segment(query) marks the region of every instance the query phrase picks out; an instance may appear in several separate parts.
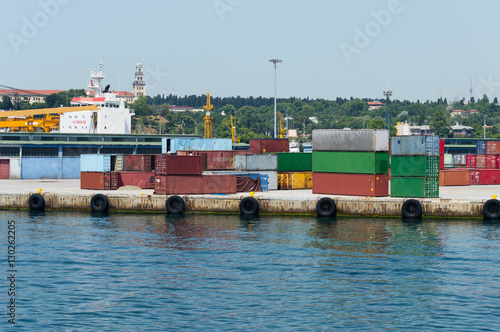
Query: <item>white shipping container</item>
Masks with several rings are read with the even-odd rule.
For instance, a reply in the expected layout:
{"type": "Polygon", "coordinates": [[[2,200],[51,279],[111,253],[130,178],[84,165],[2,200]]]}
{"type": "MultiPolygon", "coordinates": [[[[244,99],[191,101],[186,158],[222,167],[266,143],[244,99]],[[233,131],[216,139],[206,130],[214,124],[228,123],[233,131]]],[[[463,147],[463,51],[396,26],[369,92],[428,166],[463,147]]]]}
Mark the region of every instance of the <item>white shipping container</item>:
{"type": "Polygon", "coordinates": [[[313,151],[360,151],[389,152],[389,131],[384,129],[376,130],[367,129],[353,130],[348,129],[344,130],[332,129],[317,129],[312,131],[313,147],[313,151]]]}

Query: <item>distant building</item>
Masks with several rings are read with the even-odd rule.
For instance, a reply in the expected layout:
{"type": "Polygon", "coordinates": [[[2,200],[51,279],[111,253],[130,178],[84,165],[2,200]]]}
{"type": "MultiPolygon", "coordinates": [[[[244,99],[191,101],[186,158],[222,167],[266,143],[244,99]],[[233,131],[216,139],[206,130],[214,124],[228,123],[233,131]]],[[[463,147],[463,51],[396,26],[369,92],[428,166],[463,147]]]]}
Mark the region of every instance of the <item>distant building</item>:
{"type": "Polygon", "coordinates": [[[3,96],[7,96],[11,98],[12,102],[19,101],[26,101],[32,104],[37,102],[41,103],[45,102],[45,98],[51,94],[62,92],[68,90],[31,90],[9,89],[0,89],[0,101],[3,96]],[[19,100],[14,100],[17,98],[19,100]]]}
{"type": "Polygon", "coordinates": [[[411,135],[410,126],[407,122],[398,122],[396,126],[397,132],[396,136],[406,136],[411,135]]]}
{"type": "Polygon", "coordinates": [[[181,112],[188,111],[197,112],[204,111],[204,109],[196,109],[192,107],[186,106],[181,106],[169,105],[169,110],[173,112],[181,112]]]}
{"type": "Polygon", "coordinates": [[[451,127],[451,131],[452,137],[468,137],[472,138],[473,136],[474,129],[471,127],[457,124],[452,126],[451,127]]]}
{"type": "Polygon", "coordinates": [[[471,114],[477,114],[481,112],[478,110],[468,110],[470,111],[464,110],[453,110],[451,113],[451,117],[455,117],[455,116],[459,115],[463,117],[467,117],[471,114]]]}
{"type": "Polygon", "coordinates": [[[433,133],[431,130],[429,125],[425,125],[421,126],[410,126],[410,134],[413,135],[433,135],[433,133]]]}
{"type": "Polygon", "coordinates": [[[369,106],[368,110],[373,110],[378,109],[386,105],[387,104],[377,101],[371,101],[367,102],[367,104],[369,106]]]}
{"type": "Polygon", "coordinates": [[[142,62],[138,62],[136,66],[135,79],[133,83],[133,90],[134,98],[136,99],[140,96],[145,96],[146,94],[146,83],[144,80],[144,76],[143,67],[141,63],[142,62]]]}

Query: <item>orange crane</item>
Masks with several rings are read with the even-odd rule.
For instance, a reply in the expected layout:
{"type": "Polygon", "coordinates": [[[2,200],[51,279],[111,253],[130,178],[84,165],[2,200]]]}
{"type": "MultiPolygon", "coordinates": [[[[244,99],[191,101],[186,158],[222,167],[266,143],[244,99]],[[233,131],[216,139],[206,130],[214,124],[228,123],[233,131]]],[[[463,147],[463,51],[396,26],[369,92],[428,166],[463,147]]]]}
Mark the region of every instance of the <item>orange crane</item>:
{"type": "Polygon", "coordinates": [[[0,112],[0,128],[5,128],[11,131],[33,132],[37,128],[42,128],[45,132],[49,132],[59,129],[60,115],[61,114],[69,112],[88,111],[97,111],[98,107],[95,105],[90,105],[88,106],[66,107],[55,108],[33,109],[14,111],[6,111],[0,112]]]}
{"type": "Polygon", "coordinates": [[[280,112],[279,117],[279,130],[280,138],[285,138],[283,137],[287,134],[287,130],[284,126],[283,128],[282,119],[282,115],[280,112]]]}
{"type": "Polygon", "coordinates": [[[232,136],[232,143],[240,143],[240,139],[236,134],[235,126],[233,121],[233,117],[234,116],[230,115],[230,119],[225,119],[224,123],[230,128],[232,136]]]}
{"type": "Polygon", "coordinates": [[[204,118],[204,138],[212,138],[212,122],[213,118],[210,114],[210,112],[213,107],[210,102],[210,94],[211,93],[207,92],[207,104],[202,107],[206,110],[206,114],[204,118]]]}

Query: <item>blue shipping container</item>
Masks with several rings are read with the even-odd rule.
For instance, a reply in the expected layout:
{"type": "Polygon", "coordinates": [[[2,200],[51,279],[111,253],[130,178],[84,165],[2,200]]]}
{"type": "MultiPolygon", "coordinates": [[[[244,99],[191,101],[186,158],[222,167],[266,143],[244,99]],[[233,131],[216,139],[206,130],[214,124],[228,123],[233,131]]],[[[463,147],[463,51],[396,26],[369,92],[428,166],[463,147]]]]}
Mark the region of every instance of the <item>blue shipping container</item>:
{"type": "Polygon", "coordinates": [[[232,140],[229,138],[186,138],[162,138],[162,153],[175,153],[178,151],[186,150],[193,151],[205,151],[209,150],[226,151],[232,151],[232,140]]]}
{"type": "Polygon", "coordinates": [[[435,135],[429,135],[427,136],[422,135],[418,136],[396,136],[392,137],[391,146],[391,155],[398,156],[413,156],[420,155],[435,156],[439,156],[439,137],[435,135]]]}
{"type": "Polygon", "coordinates": [[[477,141],[476,148],[476,154],[480,154],[481,155],[486,154],[486,141],[477,141]]]}
{"type": "Polygon", "coordinates": [[[80,157],[80,172],[107,172],[111,171],[111,155],[95,154],[82,154],[80,157]]]}

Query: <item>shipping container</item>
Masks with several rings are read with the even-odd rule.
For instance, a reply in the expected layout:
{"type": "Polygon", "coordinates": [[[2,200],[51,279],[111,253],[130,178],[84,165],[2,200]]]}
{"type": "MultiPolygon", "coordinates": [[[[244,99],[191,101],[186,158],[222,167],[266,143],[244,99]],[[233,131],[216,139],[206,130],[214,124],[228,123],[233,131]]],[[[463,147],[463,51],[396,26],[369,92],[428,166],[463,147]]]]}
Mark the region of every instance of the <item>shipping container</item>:
{"type": "Polygon", "coordinates": [[[154,157],[151,155],[142,155],[133,154],[129,155],[123,155],[123,171],[140,171],[144,172],[153,170],[154,164],[154,157]]]}
{"type": "Polygon", "coordinates": [[[223,174],[244,175],[251,175],[253,174],[266,175],[268,180],[268,190],[277,190],[278,188],[278,175],[277,177],[278,172],[276,171],[205,171],[204,170],[203,175],[219,175],[223,174]]]}
{"type": "Polygon", "coordinates": [[[477,141],[476,146],[476,154],[481,155],[487,154],[486,153],[486,141],[477,141]]]}
{"type": "Polygon", "coordinates": [[[379,197],[388,196],[389,192],[388,185],[388,174],[382,174],[377,175],[367,174],[358,174],[336,173],[320,173],[314,172],[312,180],[312,193],[317,194],[339,195],[356,196],[362,196],[379,197]]]}
{"type": "Polygon", "coordinates": [[[331,151],[314,151],[312,155],[313,159],[313,172],[332,173],[344,173],[367,174],[387,174],[389,165],[389,154],[386,152],[353,152],[331,151]]]}
{"type": "Polygon", "coordinates": [[[277,153],[277,172],[312,172],[312,153],[277,153]]]}
{"type": "Polygon", "coordinates": [[[320,129],[316,129],[312,131],[313,147],[313,151],[357,151],[361,152],[365,151],[376,152],[389,152],[389,131],[384,129],[380,130],[365,129],[355,130],[320,129]]]}
{"type": "Polygon", "coordinates": [[[251,154],[251,151],[247,150],[218,151],[187,151],[179,150],[176,155],[199,155],[204,156],[205,160],[203,170],[235,170],[234,161],[234,155],[246,155],[251,154]]]}
{"type": "Polygon", "coordinates": [[[278,172],[278,190],[283,190],[304,189],[312,189],[312,172],[278,172]]]}
{"type": "Polygon", "coordinates": [[[466,157],[466,165],[464,165],[468,168],[475,168],[476,166],[476,155],[474,154],[467,154],[466,157]]]}
{"type": "Polygon", "coordinates": [[[443,154],[441,155],[440,156],[440,163],[439,167],[441,171],[442,170],[445,168],[445,155],[443,154]]]}
{"type": "Polygon", "coordinates": [[[234,155],[234,166],[235,170],[241,170],[239,171],[245,170],[249,171],[272,170],[277,170],[278,159],[276,154],[263,154],[259,155],[234,155]]]}
{"type": "Polygon", "coordinates": [[[275,153],[279,152],[281,153],[285,152],[289,152],[289,142],[288,138],[284,139],[280,138],[273,138],[271,139],[250,139],[250,146],[249,150],[254,154],[271,153],[275,153]]]}
{"type": "Polygon", "coordinates": [[[80,172],[107,172],[111,171],[111,156],[103,154],[81,154],[80,157],[80,172]]]}
{"type": "Polygon", "coordinates": [[[447,170],[440,171],[439,180],[439,186],[469,186],[471,183],[471,171],[468,169],[449,169],[447,170]]]}
{"type": "Polygon", "coordinates": [[[477,156],[476,154],[476,168],[486,168],[486,155],[482,154],[478,154],[477,156]]]}
{"type": "Polygon", "coordinates": [[[451,167],[453,163],[453,155],[449,154],[445,154],[444,157],[444,162],[445,166],[449,166],[451,167]]]}
{"type": "Polygon", "coordinates": [[[489,155],[496,155],[500,154],[500,141],[487,141],[486,144],[486,154],[489,155]]]}
{"type": "Polygon", "coordinates": [[[497,160],[497,156],[495,155],[486,155],[485,162],[486,160],[486,167],[484,168],[491,169],[497,169],[498,167],[497,160]]]}
{"type": "Polygon", "coordinates": [[[119,175],[115,172],[81,172],[80,177],[81,189],[106,190],[114,190],[118,189],[119,185],[119,175]]]}
{"type": "Polygon", "coordinates": [[[431,177],[439,177],[439,156],[391,156],[391,167],[392,175],[397,177],[402,176],[415,176],[420,177],[424,176],[431,177]]]}
{"type": "MultiPolygon", "coordinates": [[[[500,184],[500,170],[498,169],[480,169],[479,172],[479,185],[495,185],[500,184]]],[[[472,179],[471,182],[473,181],[472,179]]]]}
{"type": "Polygon", "coordinates": [[[419,136],[396,136],[392,137],[391,142],[391,155],[400,156],[427,155],[430,156],[439,156],[439,137],[435,135],[421,135],[419,136]]]}
{"type": "Polygon", "coordinates": [[[440,146],[439,147],[439,153],[440,155],[444,155],[445,153],[445,141],[444,139],[440,139],[439,142],[440,146]]]}
{"type": "Polygon", "coordinates": [[[203,156],[199,155],[198,156],[178,155],[155,155],[155,175],[201,175],[203,171],[203,156]]]}
{"type": "Polygon", "coordinates": [[[155,193],[160,194],[232,194],[237,193],[237,175],[164,175],[155,177],[155,189],[155,193]]]}
{"type": "Polygon", "coordinates": [[[480,183],[480,174],[481,170],[473,169],[474,170],[470,170],[471,185],[479,185],[480,183]]]}
{"type": "Polygon", "coordinates": [[[229,138],[179,138],[162,138],[162,153],[175,153],[179,150],[208,151],[206,150],[217,150],[232,151],[232,140],[229,138]]]}
{"type": "Polygon", "coordinates": [[[154,189],[154,182],[155,172],[153,171],[146,172],[136,171],[121,171],[117,172],[118,176],[118,187],[125,186],[136,186],[142,189],[154,189]]]}
{"type": "Polygon", "coordinates": [[[421,198],[435,198],[439,197],[439,177],[392,177],[390,186],[391,190],[391,197],[398,197],[421,198]]]}

